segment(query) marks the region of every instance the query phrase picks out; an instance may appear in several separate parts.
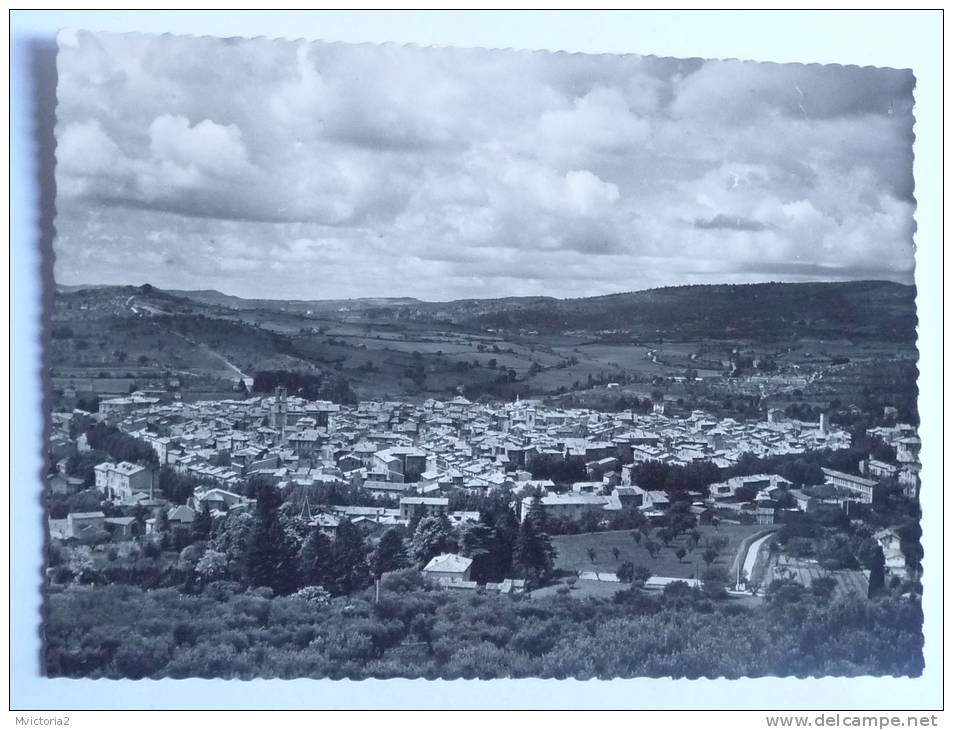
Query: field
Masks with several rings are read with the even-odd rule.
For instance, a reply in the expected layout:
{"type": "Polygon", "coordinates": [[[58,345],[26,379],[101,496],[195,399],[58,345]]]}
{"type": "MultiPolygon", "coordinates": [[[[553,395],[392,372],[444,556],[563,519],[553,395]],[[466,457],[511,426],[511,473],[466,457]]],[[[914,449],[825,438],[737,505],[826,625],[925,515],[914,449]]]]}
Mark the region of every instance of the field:
{"type": "Polygon", "coordinates": [[[556,569],[569,572],[592,571],[614,573],[622,562],[628,561],[648,567],[653,576],[676,578],[700,578],[707,567],[702,558],[702,554],[712,538],[727,538],[728,543],[711,565],[730,573],[741,541],[746,537],[764,530],[764,526],[752,525],[722,525],[716,529],[709,526],[700,526],[696,529],[702,534],[698,546],[691,550],[687,534],[672,541],[669,547],[662,546],[657,556],[652,558],[644,546],[645,539],[638,545],[631,535],[631,531],[615,531],[555,536],[551,538],[557,552],[556,569]],[[688,554],[679,562],[676,551],[683,546],[688,554]],[[595,558],[591,561],[588,553],[591,547],[595,552],[595,558]],[[619,550],[619,557],[615,558],[614,548],[619,550]]]}
{"type": "Polygon", "coordinates": [[[824,576],[831,576],[836,582],[835,595],[841,594],[846,595],[851,594],[866,598],[868,591],[868,579],[866,574],[859,570],[844,570],[827,571],[820,567],[817,562],[780,555],[771,561],[767,569],[767,582],[789,576],[809,589],[814,579],[824,576]]]}
{"type": "MultiPolygon", "coordinates": [[[[238,375],[280,369],[341,375],[359,399],[398,398],[412,402],[464,394],[471,400],[543,397],[556,406],[621,410],[635,398],[663,397],[674,413],[699,408],[734,418],[763,417],[766,408],[799,403],[842,410],[854,405],[876,414],[886,405],[912,406],[916,379],[912,288],[880,282],[818,285],[761,285],[749,287],[685,287],[580,300],[510,299],[430,303],[413,300],[289,301],[243,300],[213,292],[166,292],[150,287],[107,287],[56,292],[47,357],[57,389],[69,385],[68,379],[125,378],[135,368],[136,387],[178,377],[182,397],[231,388],[238,375]],[[752,296],[763,305],[752,309],[752,296]]],[[[126,390],[127,383],[75,383],[87,391],[126,390]]]]}

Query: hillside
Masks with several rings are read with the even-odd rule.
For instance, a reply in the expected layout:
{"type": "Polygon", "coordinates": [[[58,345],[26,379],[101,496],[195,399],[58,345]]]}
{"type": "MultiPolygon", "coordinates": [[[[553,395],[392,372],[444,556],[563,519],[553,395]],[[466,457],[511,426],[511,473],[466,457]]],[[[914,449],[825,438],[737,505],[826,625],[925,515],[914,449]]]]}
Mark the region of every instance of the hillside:
{"type": "Polygon", "coordinates": [[[247,300],[215,292],[162,291],[149,285],[57,290],[47,357],[56,385],[65,388],[81,381],[98,392],[157,386],[178,379],[184,399],[233,392],[237,377],[250,378],[264,370],[290,370],[346,379],[358,397],[418,399],[464,393],[471,398],[554,397],[566,403],[608,407],[663,391],[666,398],[707,407],[724,406],[743,415],[770,402],[783,406],[795,399],[820,407],[835,400],[875,408],[898,402],[912,409],[916,391],[916,316],[914,287],[878,282],[683,286],[579,299],[528,297],[442,302],[379,298],[356,300],[247,300]]]}
{"type": "Polygon", "coordinates": [[[709,285],[674,287],[580,299],[551,300],[478,317],[467,323],[480,328],[527,329],[548,332],[571,330],[594,331],[623,330],[644,338],[660,333],[667,338],[684,337],[738,338],[748,340],[780,336],[892,339],[907,342],[915,340],[915,287],[880,281],[872,282],[861,281],[840,283],[709,285]]]}
{"type": "Polygon", "coordinates": [[[916,339],[915,287],[884,281],[679,286],[585,298],[517,297],[427,302],[410,298],[367,298],[348,300],[276,300],[244,299],[214,291],[171,291],[167,294],[202,304],[239,310],[260,310],[332,316],[348,320],[398,320],[452,324],[479,331],[489,329],[534,331],[549,334],[568,331],[609,334],[612,330],[646,339],[661,334],[667,337],[700,337],[752,339],[794,336],[804,337],[894,339],[908,344],[916,339]]]}

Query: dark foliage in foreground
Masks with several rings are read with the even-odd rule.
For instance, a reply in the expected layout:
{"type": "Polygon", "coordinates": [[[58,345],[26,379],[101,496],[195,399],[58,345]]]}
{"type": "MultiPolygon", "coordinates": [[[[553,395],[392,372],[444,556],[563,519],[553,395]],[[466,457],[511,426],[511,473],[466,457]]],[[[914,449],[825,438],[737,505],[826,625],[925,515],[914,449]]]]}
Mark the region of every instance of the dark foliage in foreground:
{"type": "Polygon", "coordinates": [[[171,588],[146,591],[131,586],[75,587],[49,594],[45,656],[47,673],[52,676],[87,677],[429,677],[625,677],[648,676],[701,677],[859,675],[919,675],[922,670],[922,615],[918,603],[892,595],[869,601],[859,598],[831,598],[828,591],[810,591],[795,584],[775,586],[762,606],[747,608],[732,600],[714,600],[680,582],[655,595],[634,588],[621,591],[612,599],[578,599],[569,595],[533,599],[432,589],[415,571],[401,571],[384,577],[380,602],[375,604],[372,590],[332,600],[308,593],[276,598],[267,588],[243,593],[231,583],[210,584],[201,595],[187,596],[171,588]]]}

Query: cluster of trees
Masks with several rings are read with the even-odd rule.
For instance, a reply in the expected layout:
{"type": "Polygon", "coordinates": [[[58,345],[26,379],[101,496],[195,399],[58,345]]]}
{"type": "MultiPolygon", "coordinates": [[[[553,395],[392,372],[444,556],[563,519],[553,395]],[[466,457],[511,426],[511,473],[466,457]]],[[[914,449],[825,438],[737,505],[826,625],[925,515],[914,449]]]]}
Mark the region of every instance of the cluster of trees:
{"type": "Polygon", "coordinates": [[[445,515],[428,516],[412,520],[409,526],[412,532],[412,555],[416,565],[421,568],[435,556],[445,552],[456,552],[473,560],[470,572],[471,579],[479,583],[498,582],[506,578],[523,577],[536,585],[552,576],[555,554],[549,537],[550,525],[540,500],[536,499],[523,522],[518,521],[507,496],[501,493],[492,493],[481,500],[479,522],[453,530],[445,515]]]}
{"type": "Polygon", "coordinates": [[[889,447],[878,440],[868,439],[864,442],[849,449],[811,451],[800,454],[787,454],[759,457],[746,453],[730,469],[722,470],[708,462],[693,463],[683,466],[666,464],[658,462],[640,462],[633,471],[632,480],[644,488],[672,493],[691,491],[707,492],[710,484],[735,476],[746,476],[764,473],[776,473],[798,486],[821,484],[825,482],[822,467],[857,474],[859,462],[872,454],[875,458],[890,457],[889,447]]]}
{"type": "Polygon", "coordinates": [[[102,510],[103,496],[97,489],[84,489],[71,495],[51,494],[46,495],[47,508],[49,517],[53,519],[65,519],[69,513],[93,512],[102,510]]]}
{"type": "Polygon", "coordinates": [[[566,595],[528,600],[515,596],[434,590],[414,571],[400,571],[384,577],[378,601],[372,588],[343,598],[328,598],[318,591],[301,591],[281,598],[268,589],[246,590],[220,582],[195,595],[117,585],[92,588],[71,588],[49,594],[45,624],[44,666],[51,677],[217,677],[445,678],[540,677],[555,678],[805,676],[919,676],[923,667],[922,613],[918,603],[889,593],[874,600],[833,596],[823,583],[808,589],[787,580],[771,585],[764,605],[748,608],[731,601],[714,600],[703,591],[677,582],[654,594],[634,587],[617,593],[614,597],[582,600],[566,595]]]}
{"type": "Polygon", "coordinates": [[[89,447],[94,450],[104,452],[117,461],[158,464],[158,458],[154,450],[146,443],[121,431],[114,426],[103,423],[96,423],[87,427],[85,431],[89,447]]]}
{"type": "Polygon", "coordinates": [[[651,398],[640,398],[636,395],[630,396],[623,394],[612,402],[612,409],[618,412],[625,411],[631,411],[642,414],[650,413],[653,409],[654,403],[651,398]]]}
{"type": "Polygon", "coordinates": [[[95,466],[108,460],[110,455],[105,452],[97,450],[89,450],[91,451],[73,453],[68,457],[66,465],[66,471],[67,475],[83,479],[83,485],[86,487],[92,486],[95,482],[95,474],[94,470],[95,466]]]}
{"type": "MultiPolygon", "coordinates": [[[[233,513],[215,525],[207,511],[197,515],[192,527],[171,527],[164,511],[158,509],[153,532],[135,552],[113,560],[100,571],[90,568],[77,575],[61,564],[55,582],[130,583],[148,588],[175,587],[189,594],[225,580],[244,589],[266,588],[278,595],[288,595],[303,589],[317,588],[331,595],[345,595],[363,589],[385,573],[410,566],[420,569],[442,552],[458,552],[472,559],[471,578],[481,583],[519,576],[538,582],[552,575],[554,552],[548,537],[546,519],[539,500],[525,521],[518,523],[507,496],[500,494],[484,498],[479,523],[453,528],[445,515],[423,516],[413,520],[407,531],[400,527],[388,528],[378,539],[370,539],[348,519],[341,519],[332,536],[302,520],[295,501],[283,501],[277,489],[265,481],[255,481],[255,512],[233,513]]],[[[102,510],[101,495],[91,490],[66,499],[54,512],[102,510]]],[[[164,488],[179,500],[194,486],[170,470],[165,472],[164,488]]],[[[142,510],[142,526],[149,515],[142,510]]]]}
{"type": "Polygon", "coordinates": [[[717,466],[709,462],[697,462],[682,466],[650,461],[638,463],[632,471],[632,481],[645,489],[671,492],[682,492],[693,491],[706,493],[708,486],[722,478],[722,473],[717,466]]]}
{"type": "Polygon", "coordinates": [[[290,395],[295,395],[310,400],[326,400],[344,404],[356,404],[358,400],[346,378],[336,373],[320,373],[320,374],[281,370],[261,370],[254,375],[253,392],[271,395],[278,386],[284,386],[290,395]]]}
{"type": "Polygon", "coordinates": [[[567,485],[577,481],[583,481],[587,479],[586,463],[584,457],[569,457],[547,454],[542,454],[531,460],[530,469],[533,479],[542,480],[549,479],[558,485],[567,485]]]}
{"type": "Polygon", "coordinates": [[[343,595],[365,587],[374,579],[373,566],[394,569],[401,566],[404,552],[403,539],[395,528],[382,537],[374,551],[370,550],[360,529],[347,519],[342,519],[332,539],[318,527],[311,527],[295,516],[292,503],[283,503],[277,490],[266,482],[260,482],[256,492],[256,508],[254,513],[231,514],[212,531],[210,539],[194,565],[195,585],[200,588],[220,581],[231,581],[245,588],[266,588],[279,595],[287,595],[307,587],[317,587],[334,595],[343,595]]]}
{"type": "MultiPolygon", "coordinates": [[[[797,521],[786,523],[779,529],[772,541],[771,550],[781,551],[793,557],[815,559],[825,570],[852,569],[864,569],[872,571],[871,584],[878,578],[873,574],[879,572],[881,583],[883,579],[884,556],[883,550],[873,536],[877,527],[866,523],[851,523],[840,510],[832,509],[801,516],[797,521]]],[[[891,525],[900,538],[902,551],[908,566],[914,575],[918,574],[923,554],[920,542],[921,530],[918,518],[909,517],[891,525]]]]}
{"type": "MultiPolygon", "coordinates": [[[[310,504],[341,505],[379,507],[396,507],[396,499],[385,497],[376,497],[359,487],[348,484],[333,482],[308,485],[295,485],[287,495],[287,501],[302,505],[306,498],[310,504]]],[[[252,477],[245,484],[241,491],[248,497],[254,498],[259,485],[263,480],[257,477],[252,477]]]]}
{"type": "Polygon", "coordinates": [[[813,421],[818,419],[821,413],[826,412],[827,408],[812,406],[811,404],[800,402],[795,402],[787,405],[784,410],[785,415],[789,418],[802,421],[813,421]]]}
{"type": "Polygon", "coordinates": [[[169,466],[165,465],[159,469],[158,487],[164,498],[175,504],[185,504],[192,495],[198,483],[195,478],[187,474],[181,474],[169,466]]]}

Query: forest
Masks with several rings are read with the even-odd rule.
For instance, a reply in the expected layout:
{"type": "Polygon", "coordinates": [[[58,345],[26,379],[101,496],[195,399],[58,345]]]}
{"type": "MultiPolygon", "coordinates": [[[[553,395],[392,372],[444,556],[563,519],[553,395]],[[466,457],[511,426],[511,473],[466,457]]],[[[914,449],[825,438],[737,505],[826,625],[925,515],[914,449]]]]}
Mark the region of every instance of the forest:
{"type": "Polygon", "coordinates": [[[214,583],[199,595],[187,596],[174,589],[145,590],[130,586],[75,586],[50,594],[46,619],[45,669],[50,676],[131,678],[154,677],[327,677],[336,678],[409,677],[442,678],[542,677],[546,678],[683,677],[919,675],[923,669],[920,604],[891,594],[877,599],[838,598],[788,582],[775,583],[761,606],[747,608],[732,600],[715,600],[679,581],[654,594],[632,587],[609,599],[577,599],[569,595],[539,598],[440,590],[427,583],[415,570],[385,574],[378,602],[373,589],[336,599],[310,590],[278,598],[267,588],[241,592],[234,584],[214,583]]]}

